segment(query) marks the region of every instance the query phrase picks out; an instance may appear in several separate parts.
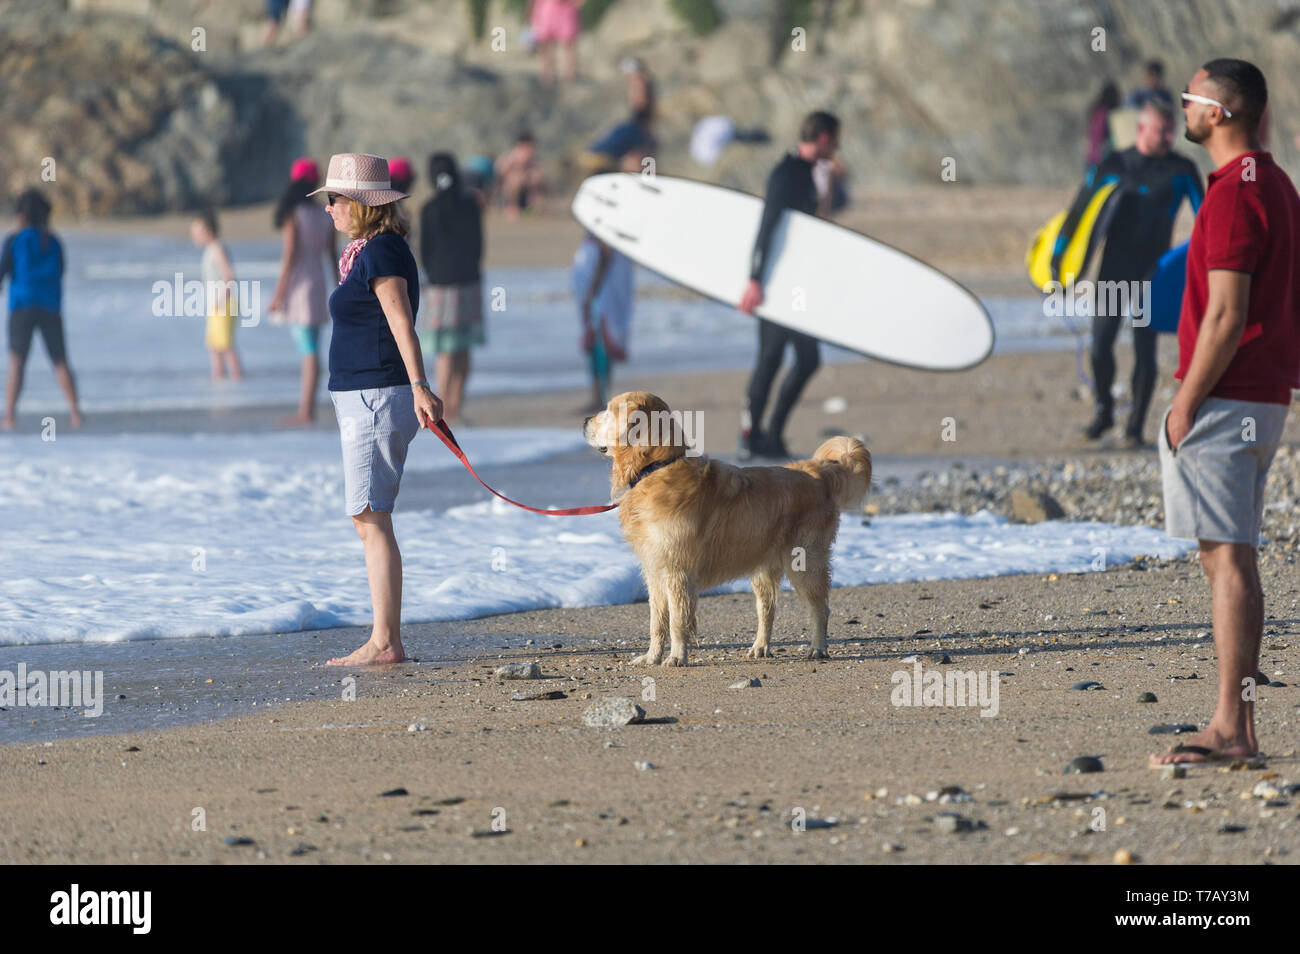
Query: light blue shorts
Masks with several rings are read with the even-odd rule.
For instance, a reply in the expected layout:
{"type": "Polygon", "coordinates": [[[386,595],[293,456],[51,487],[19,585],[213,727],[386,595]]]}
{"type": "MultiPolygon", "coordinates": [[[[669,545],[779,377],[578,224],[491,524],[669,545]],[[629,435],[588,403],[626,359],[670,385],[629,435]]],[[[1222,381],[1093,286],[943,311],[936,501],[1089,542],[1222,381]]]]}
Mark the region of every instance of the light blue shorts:
{"type": "Polygon", "coordinates": [[[319,347],[320,326],[293,325],[289,328],[298,351],[299,357],[309,357],[317,354],[319,347]]]}
{"type": "Polygon", "coordinates": [[[343,463],[346,512],[352,517],[369,509],[376,512],[392,512],[397,496],[409,444],[421,430],[414,408],[411,386],[405,385],[385,388],[330,392],[340,429],[343,463]]]}

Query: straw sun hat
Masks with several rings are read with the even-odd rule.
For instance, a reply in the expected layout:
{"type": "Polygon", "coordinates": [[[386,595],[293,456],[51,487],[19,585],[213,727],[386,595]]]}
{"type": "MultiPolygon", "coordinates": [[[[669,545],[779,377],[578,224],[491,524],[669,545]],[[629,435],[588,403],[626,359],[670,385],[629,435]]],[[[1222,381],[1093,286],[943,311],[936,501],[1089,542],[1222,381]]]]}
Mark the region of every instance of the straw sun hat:
{"type": "Polygon", "coordinates": [[[391,187],[390,173],[387,159],[376,155],[353,153],[344,153],[331,156],[324,185],[308,195],[328,192],[345,196],[365,206],[380,206],[408,197],[406,193],[395,190],[391,187]]]}

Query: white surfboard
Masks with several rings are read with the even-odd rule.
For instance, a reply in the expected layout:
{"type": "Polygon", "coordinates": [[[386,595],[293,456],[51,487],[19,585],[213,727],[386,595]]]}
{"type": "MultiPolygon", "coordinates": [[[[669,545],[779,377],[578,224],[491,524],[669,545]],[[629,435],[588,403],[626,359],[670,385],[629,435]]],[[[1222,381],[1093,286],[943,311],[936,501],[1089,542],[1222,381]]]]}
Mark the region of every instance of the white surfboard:
{"type": "MultiPolygon", "coordinates": [[[[963,370],[981,362],[993,351],[994,333],[989,315],[978,299],[955,280],[907,254],[861,234],[810,215],[787,210],[774,233],[764,283],[765,300],[757,315],[833,344],[884,361],[926,370],[963,370]]],[[[734,306],[745,290],[763,203],[760,198],[715,186],[674,177],[614,173],[592,176],[582,183],[571,206],[577,220],[597,237],[641,265],[699,293],[734,306]]]]}

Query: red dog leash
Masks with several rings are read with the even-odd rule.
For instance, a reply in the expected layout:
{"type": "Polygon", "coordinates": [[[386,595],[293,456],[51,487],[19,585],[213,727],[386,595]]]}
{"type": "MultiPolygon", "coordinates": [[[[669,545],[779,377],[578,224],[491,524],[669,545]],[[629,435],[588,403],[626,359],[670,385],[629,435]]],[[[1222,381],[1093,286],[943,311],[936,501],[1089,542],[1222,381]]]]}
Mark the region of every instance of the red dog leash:
{"type": "Polygon", "coordinates": [[[485,483],[477,474],[457,442],[449,427],[440,419],[429,427],[482,486],[495,496],[517,507],[537,514],[558,516],[563,515],[587,515],[606,512],[617,508],[618,504],[613,504],[556,509],[543,509],[532,507],[514,500],[500,493],[485,483]]]}

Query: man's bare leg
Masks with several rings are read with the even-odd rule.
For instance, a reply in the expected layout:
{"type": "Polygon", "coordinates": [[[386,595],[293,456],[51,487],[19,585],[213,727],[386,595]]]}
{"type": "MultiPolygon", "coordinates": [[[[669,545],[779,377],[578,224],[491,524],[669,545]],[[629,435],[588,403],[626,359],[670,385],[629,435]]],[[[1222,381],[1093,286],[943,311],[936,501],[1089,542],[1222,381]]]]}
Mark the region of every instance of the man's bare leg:
{"type": "Polygon", "coordinates": [[[456,417],[458,420],[463,412],[464,397],[470,362],[470,353],[467,349],[452,354],[448,389],[446,393],[446,399],[455,410],[456,417]]]}
{"type": "Polygon", "coordinates": [[[65,360],[56,364],[54,368],[57,380],[70,409],[71,427],[75,429],[82,427],[83,420],[80,413],[75,378],[69,366],[65,360]]]}
{"type": "Polygon", "coordinates": [[[1208,749],[1213,753],[1207,757],[1194,752],[1168,753],[1151,756],[1155,764],[1208,761],[1217,758],[1250,757],[1258,752],[1254,721],[1254,703],[1243,699],[1246,679],[1256,679],[1263,624],[1263,594],[1258,572],[1255,547],[1247,544],[1204,541],[1200,542],[1202,562],[1211,586],[1214,637],[1219,674],[1216,707],[1207,728],[1183,740],[1183,745],[1208,749]]]}
{"type": "Polygon", "coordinates": [[[349,666],[403,662],[405,658],[400,632],[402,573],[401,555],[394,535],[391,514],[367,510],[351,518],[364,546],[374,621],[371,636],[365,644],[347,656],[329,659],[328,665],[349,666]]]}
{"type": "Polygon", "coordinates": [[[11,351],[9,355],[9,370],[6,386],[6,404],[4,417],[0,422],[0,429],[11,430],[15,427],[17,402],[22,388],[25,368],[25,359],[11,351]]]}

